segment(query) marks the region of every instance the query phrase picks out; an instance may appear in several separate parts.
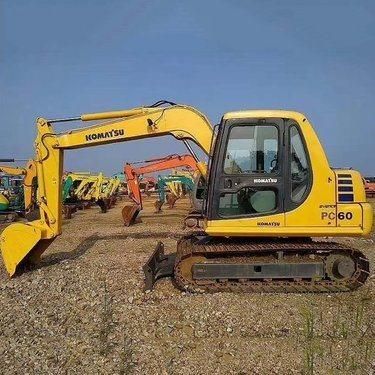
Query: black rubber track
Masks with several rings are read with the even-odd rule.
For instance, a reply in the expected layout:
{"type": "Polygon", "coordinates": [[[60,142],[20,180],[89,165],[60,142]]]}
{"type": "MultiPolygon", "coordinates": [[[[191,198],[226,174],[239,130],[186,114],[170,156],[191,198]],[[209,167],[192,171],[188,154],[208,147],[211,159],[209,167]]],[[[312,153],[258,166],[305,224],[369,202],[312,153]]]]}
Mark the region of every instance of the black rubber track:
{"type": "Polygon", "coordinates": [[[197,233],[184,236],[178,243],[174,275],[177,286],[181,289],[193,292],[229,292],[272,293],[276,292],[289,293],[301,293],[344,292],[355,290],[364,284],[369,275],[369,262],[365,255],[360,251],[335,242],[316,242],[309,239],[270,239],[264,240],[244,238],[211,238],[206,235],[197,233]],[[191,257],[205,257],[211,262],[218,261],[232,263],[237,259],[253,261],[255,256],[274,261],[281,250],[287,256],[296,256],[299,262],[311,260],[311,256],[324,262],[330,254],[338,254],[349,255],[355,261],[356,271],[349,279],[341,280],[331,280],[327,277],[319,280],[274,280],[270,279],[258,280],[247,279],[235,280],[208,280],[200,281],[185,277],[182,270],[185,262],[187,263],[191,257]]]}

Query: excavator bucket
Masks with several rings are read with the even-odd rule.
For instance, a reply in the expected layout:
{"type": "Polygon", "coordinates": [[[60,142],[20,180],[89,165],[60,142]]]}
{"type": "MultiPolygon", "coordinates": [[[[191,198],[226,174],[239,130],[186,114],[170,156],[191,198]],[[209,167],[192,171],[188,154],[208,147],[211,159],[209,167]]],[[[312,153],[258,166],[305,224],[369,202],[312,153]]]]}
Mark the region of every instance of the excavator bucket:
{"type": "Polygon", "coordinates": [[[134,204],[132,205],[125,205],[122,210],[122,215],[124,223],[125,226],[129,226],[134,224],[137,217],[141,209],[140,205],[134,204]]]}
{"type": "Polygon", "coordinates": [[[108,209],[108,206],[104,199],[100,198],[101,199],[98,199],[96,203],[97,203],[100,208],[102,213],[106,213],[108,209]]]}
{"type": "Polygon", "coordinates": [[[111,196],[110,199],[110,207],[114,207],[116,205],[117,201],[117,197],[115,196],[111,196]]]}
{"type": "Polygon", "coordinates": [[[29,260],[36,261],[39,259],[40,255],[44,250],[39,245],[44,241],[41,241],[41,230],[34,226],[21,223],[14,223],[3,231],[0,237],[0,243],[3,260],[8,273],[12,277],[16,272],[18,267],[25,262],[29,260]]]}
{"type": "Polygon", "coordinates": [[[174,194],[167,194],[166,197],[166,199],[168,203],[170,209],[174,208],[174,206],[176,202],[178,199],[178,197],[174,194]]]}
{"type": "Polygon", "coordinates": [[[107,210],[111,208],[112,207],[110,198],[103,198],[103,200],[107,210]]]}
{"type": "Polygon", "coordinates": [[[156,202],[155,200],[154,206],[156,211],[154,212],[157,213],[161,212],[161,209],[164,203],[163,201],[157,200],[156,202]]]}

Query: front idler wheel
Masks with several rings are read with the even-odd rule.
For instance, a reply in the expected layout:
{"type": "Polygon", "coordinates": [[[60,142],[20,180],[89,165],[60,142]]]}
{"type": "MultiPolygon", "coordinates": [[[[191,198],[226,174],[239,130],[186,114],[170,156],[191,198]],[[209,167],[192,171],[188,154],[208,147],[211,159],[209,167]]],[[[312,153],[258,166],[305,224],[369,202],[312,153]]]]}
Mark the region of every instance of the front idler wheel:
{"type": "Polygon", "coordinates": [[[326,274],[333,280],[340,281],[350,279],[356,271],[356,264],[354,260],[348,255],[336,254],[331,254],[326,258],[326,262],[325,266],[326,270],[326,274]]]}

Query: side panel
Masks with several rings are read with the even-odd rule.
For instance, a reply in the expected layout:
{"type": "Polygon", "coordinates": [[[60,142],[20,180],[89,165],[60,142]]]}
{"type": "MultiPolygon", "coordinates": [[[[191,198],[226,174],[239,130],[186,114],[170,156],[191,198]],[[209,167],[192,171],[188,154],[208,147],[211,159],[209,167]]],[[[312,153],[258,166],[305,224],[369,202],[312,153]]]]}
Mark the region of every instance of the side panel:
{"type": "Polygon", "coordinates": [[[337,204],[337,227],[362,227],[362,221],[363,215],[362,204],[337,204]]]}

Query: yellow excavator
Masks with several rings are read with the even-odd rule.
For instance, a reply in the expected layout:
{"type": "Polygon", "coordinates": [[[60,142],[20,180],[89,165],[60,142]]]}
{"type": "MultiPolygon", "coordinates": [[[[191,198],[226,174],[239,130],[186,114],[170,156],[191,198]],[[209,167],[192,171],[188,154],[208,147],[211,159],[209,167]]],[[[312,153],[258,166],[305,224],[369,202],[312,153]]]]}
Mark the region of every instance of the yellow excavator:
{"type": "Polygon", "coordinates": [[[115,198],[115,194],[119,186],[118,180],[114,178],[110,178],[106,177],[101,173],[99,173],[91,187],[83,198],[84,199],[94,200],[98,204],[102,211],[104,213],[114,205],[116,200],[115,198]]]}
{"type": "Polygon", "coordinates": [[[100,195],[103,181],[104,177],[102,173],[97,174],[99,175],[92,175],[90,174],[82,176],[82,179],[75,192],[76,195],[79,200],[89,201],[96,200],[100,199],[100,195]]]}
{"type": "Polygon", "coordinates": [[[97,175],[92,174],[84,172],[68,173],[67,178],[71,178],[76,185],[76,187],[72,193],[73,197],[73,202],[76,201],[89,203],[96,202],[104,213],[109,209],[111,205],[112,183],[113,185],[112,179],[105,177],[102,172],[97,175]]]}
{"type": "Polygon", "coordinates": [[[70,172],[63,175],[63,213],[64,219],[71,219],[73,213],[77,211],[77,209],[82,209],[89,208],[91,204],[91,199],[84,199],[86,193],[88,193],[95,181],[96,176],[92,177],[92,175],[88,172],[70,172]]]}
{"type": "Polygon", "coordinates": [[[116,204],[117,199],[117,195],[121,182],[118,178],[114,177],[112,177],[106,179],[103,185],[103,189],[102,192],[103,198],[107,200],[108,202],[107,204],[109,208],[116,204]]]}
{"type": "Polygon", "coordinates": [[[49,120],[37,118],[36,157],[40,220],[9,225],[1,234],[0,243],[5,267],[11,276],[26,263],[38,261],[42,253],[62,231],[61,197],[64,151],[132,140],[169,135],[183,141],[194,157],[198,160],[189,142],[193,140],[209,157],[208,174],[204,163],[197,163],[198,168],[207,180],[203,211],[204,231],[183,236],[178,242],[176,254],[164,255],[163,244],[160,242],[144,267],[147,289],[160,277],[173,275],[177,286],[188,291],[281,292],[329,292],[353,290],[365,283],[369,273],[369,261],[361,251],[332,241],[313,241],[311,237],[365,236],[371,231],[373,215],[372,206],[367,202],[361,176],[357,171],[332,169],[316,134],[306,116],[298,112],[278,110],[249,110],[227,113],[223,116],[216,133],[206,116],[193,107],[160,101],[152,105],[121,111],[87,114],[70,118],[49,120]],[[87,121],[106,120],[87,127],[62,132],[54,130],[54,124],[70,121],[87,121]]]}
{"type": "MultiPolygon", "coordinates": [[[[0,165],[0,173],[3,173],[15,176],[24,176],[23,183],[24,207],[25,215],[28,216],[36,207],[36,197],[37,183],[36,168],[36,164],[33,160],[29,160],[25,167],[21,167],[4,165],[0,165]]],[[[8,163],[12,163],[16,161],[15,159],[0,159],[0,162],[8,163]]]]}
{"type": "Polygon", "coordinates": [[[108,208],[111,208],[112,206],[115,202],[116,201],[115,196],[120,184],[120,182],[117,178],[113,177],[104,177],[102,183],[100,194],[103,200],[105,201],[108,208]]]}

